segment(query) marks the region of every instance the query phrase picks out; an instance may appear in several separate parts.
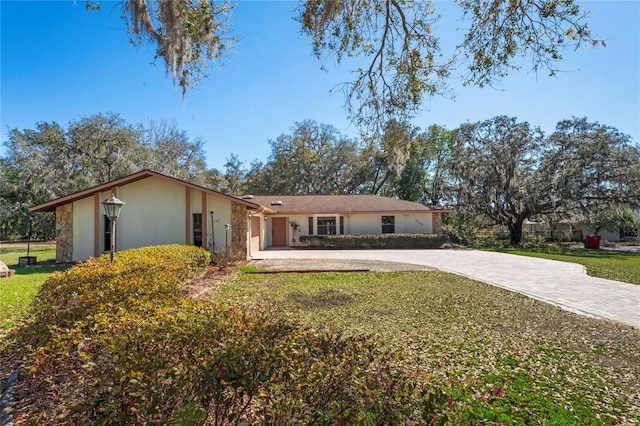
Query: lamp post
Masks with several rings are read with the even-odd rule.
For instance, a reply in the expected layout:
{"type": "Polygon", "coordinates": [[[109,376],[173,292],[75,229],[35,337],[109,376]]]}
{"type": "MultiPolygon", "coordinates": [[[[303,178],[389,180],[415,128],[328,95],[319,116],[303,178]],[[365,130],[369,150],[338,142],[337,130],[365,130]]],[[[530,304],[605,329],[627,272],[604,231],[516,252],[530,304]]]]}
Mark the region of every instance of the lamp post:
{"type": "Polygon", "coordinates": [[[104,207],[105,213],[109,219],[111,223],[111,252],[110,257],[112,262],[114,261],[115,251],[115,238],[116,222],[119,216],[122,207],[125,203],[120,200],[112,193],[111,197],[101,202],[104,207]]]}
{"type": "Polygon", "coordinates": [[[228,247],[228,232],[230,228],[230,226],[229,224],[225,224],[224,226],[225,230],[225,247],[228,247]]]}

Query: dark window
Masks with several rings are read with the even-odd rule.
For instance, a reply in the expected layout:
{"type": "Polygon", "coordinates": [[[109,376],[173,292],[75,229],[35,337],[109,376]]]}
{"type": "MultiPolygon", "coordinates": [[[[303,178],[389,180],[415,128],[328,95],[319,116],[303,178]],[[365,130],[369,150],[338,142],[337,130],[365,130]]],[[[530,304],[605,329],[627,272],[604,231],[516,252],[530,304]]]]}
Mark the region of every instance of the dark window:
{"type": "Polygon", "coordinates": [[[308,220],[308,226],[309,232],[308,230],[308,235],[314,235],[313,229],[314,231],[313,220],[314,219],[313,217],[309,217],[308,220]]]}
{"type": "Polygon", "coordinates": [[[339,221],[340,219],[340,235],[344,235],[344,216],[340,216],[339,221]]]}
{"type": "Polygon", "coordinates": [[[395,216],[382,216],[382,233],[384,234],[391,233],[395,233],[395,216]]]}
{"type": "Polygon", "coordinates": [[[317,235],[336,235],[336,217],[318,217],[317,222],[317,235]]]}
{"type": "Polygon", "coordinates": [[[109,218],[105,215],[104,216],[104,251],[106,252],[110,252],[111,250],[111,222],[109,218]]]}
{"type": "Polygon", "coordinates": [[[202,214],[198,213],[193,215],[193,244],[198,247],[202,247],[202,214]]]}

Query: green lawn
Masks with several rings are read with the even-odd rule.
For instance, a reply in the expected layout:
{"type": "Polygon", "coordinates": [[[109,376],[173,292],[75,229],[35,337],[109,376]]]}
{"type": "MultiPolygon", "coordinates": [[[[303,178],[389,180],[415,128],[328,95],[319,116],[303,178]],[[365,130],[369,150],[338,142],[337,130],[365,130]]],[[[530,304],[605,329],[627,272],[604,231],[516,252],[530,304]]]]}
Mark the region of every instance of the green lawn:
{"type": "Polygon", "coordinates": [[[640,384],[640,332],[631,328],[575,315],[515,293],[457,276],[435,271],[430,272],[372,273],[239,274],[218,286],[214,296],[249,309],[273,309],[283,316],[310,327],[328,327],[343,330],[348,334],[371,334],[384,346],[395,348],[406,355],[403,362],[407,368],[427,374],[452,396],[452,424],[635,424],[640,418],[640,400],[636,397],[640,384]]]}
{"type": "MultiPolygon", "coordinates": [[[[19,257],[23,256],[27,256],[27,243],[0,243],[0,260],[14,269],[11,265],[17,265],[19,257]]],[[[55,251],[55,242],[49,242],[41,243],[31,243],[29,253],[30,256],[36,256],[38,262],[55,259],[56,254],[55,251]]]]}
{"type": "MultiPolygon", "coordinates": [[[[16,271],[15,277],[8,279],[0,279],[0,335],[7,329],[13,326],[17,320],[23,315],[44,281],[56,270],[64,270],[68,266],[40,267],[18,267],[18,257],[27,255],[27,245],[22,243],[17,244],[9,243],[3,243],[0,247],[0,260],[16,271]]],[[[38,261],[55,259],[55,243],[31,243],[30,256],[36,256],[38,261]]]]}
{"type": "Polygon", "coordinates": [[[569,248],[549,247],[547,248],[487,248],[487,250],[520,255],[543,258],[553,260],[577,263],[585,266],[589,275],[619,281],[636,284],[640,284],[640,254],[608,250],[596,250],[577,248],[569,248]]]}

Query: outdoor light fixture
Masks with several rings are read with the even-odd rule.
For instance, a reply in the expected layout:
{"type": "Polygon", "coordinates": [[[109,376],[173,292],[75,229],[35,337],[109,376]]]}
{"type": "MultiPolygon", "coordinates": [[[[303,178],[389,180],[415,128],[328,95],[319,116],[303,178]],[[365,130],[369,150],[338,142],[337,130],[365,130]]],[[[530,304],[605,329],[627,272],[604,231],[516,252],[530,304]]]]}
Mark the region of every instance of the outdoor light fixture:
{"type": "Polygon", "coordinates": [[[230,226],[229,224],[225,224],[224,226],[225,232],[225,247],[228,247],[228,232],[230,228],[230,226]]]}
{"type": "Polygon", "coordinates": [[[115,238],[116,222],[119,216],[122,207],[125,203],[120,200],[112,193],[111,197],[101,202],[104,207],[105,213],[109,219],[111,223],[111,262],[115,261],[114,260],[115,252],[115,238]]]}

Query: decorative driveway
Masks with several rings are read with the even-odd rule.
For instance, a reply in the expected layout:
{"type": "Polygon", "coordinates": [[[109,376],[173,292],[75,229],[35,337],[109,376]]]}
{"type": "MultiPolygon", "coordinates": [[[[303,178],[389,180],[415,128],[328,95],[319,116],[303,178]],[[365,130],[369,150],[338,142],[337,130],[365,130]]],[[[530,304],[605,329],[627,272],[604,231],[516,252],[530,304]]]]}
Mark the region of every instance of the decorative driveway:
{"type": "Polygon", "coordinates": [[[526,295],[578,314],[612,320],[640,329],[640,285],[636,285],[588,276],[584,267],[576,264],[501,253],[462,249],[434,250],[319,250],[295,249],[275,250],[271,249],[254,254],[253,259],[326,259],[378,261],[389,261],[430,267],[474,279],[526,295]]]}

